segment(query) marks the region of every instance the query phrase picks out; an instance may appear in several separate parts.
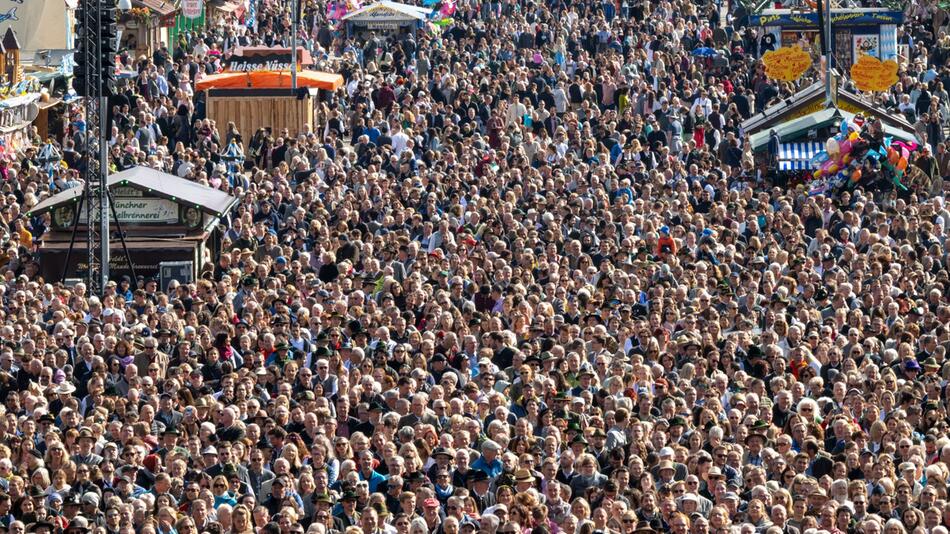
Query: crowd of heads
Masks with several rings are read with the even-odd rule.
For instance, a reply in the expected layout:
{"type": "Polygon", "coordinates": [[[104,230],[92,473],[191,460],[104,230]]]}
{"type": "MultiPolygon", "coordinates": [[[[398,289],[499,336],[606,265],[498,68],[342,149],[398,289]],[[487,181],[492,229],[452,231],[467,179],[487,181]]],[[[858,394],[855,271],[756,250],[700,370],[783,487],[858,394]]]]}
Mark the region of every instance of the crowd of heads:
{"type": "Polygon", "coordinates": [[[932,150],[913,162],[931,180],[905,190],[872,183],[831,197],[777,184],[774,169],[758,166],[740,123],[815,79],[783,84],[764,77],[762,32],[749,26],[745,2],[623,0],[619,2],[458,1],[451,24],[401,33],[382,30],[353,32],[327,21],[324,2],[303,2],[299,37],[321,66],[344,74],[345,86],[320,96],[318,128],[265,128],[249,133],[210,120],[196,82],[220,69],[236,46],[287,46],[292,28],[289,6],[257,1],[254,12],[228,12],[150,52],[123,50],[122,68],[133,72],[109,104],[113,169],[147,166],[230,193],[239,201],[221,220],[219,256],[204,258],[193,284],[118,276],[99,293],[39,276],[50,215],[26,216],[39,201],[60,190],[81,185],[86,122],[80,104],[70,105],[58,143],[67,170],[46,172],[33,150],[0,165],[3,242],[0,273],[0,529],[18,533],[314,534],[631,534],[947,534],[950,521],[949,365],[950,275],[946,242],[950,221],[942,184],[950,165],[942,140],[950,48],[943,11],[932,2],[907,2],[901,83],[874,98],[885,109],[940,126],[917,131],[932,150]],[[234,141],[246,158],[239,166],[220,155],[234,141]],[[721,50],[714,58],[691,53],[700,45],[721,50]]]}

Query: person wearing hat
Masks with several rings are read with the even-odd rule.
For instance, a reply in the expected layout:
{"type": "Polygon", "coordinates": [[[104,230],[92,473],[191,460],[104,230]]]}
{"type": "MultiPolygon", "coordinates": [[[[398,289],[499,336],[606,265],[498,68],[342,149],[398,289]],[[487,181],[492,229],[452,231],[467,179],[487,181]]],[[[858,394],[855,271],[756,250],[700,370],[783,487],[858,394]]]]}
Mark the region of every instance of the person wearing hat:
{"type": "Polygon", "coordinates": [[[78,443],[79,451],[70,458],[78,464],[82,464],[90,466],[96,466],[103,461],[103,458],[92,451],[97,439],[90,427],[83,427],[79,429],[78,443]]]}
{"type": "Polygon", "coordinates": [[[913,358],[905,360],[902,366],[902,373],[903,377],[907,380],[915,380],[921,371],[921,367],[918,361],[913,358]]]}
{"type": "Polygon", "coordinates": [[[442,518],[440,505],[438,500],[432,497],[425,499],[422,503],[422,516],[430,532],[436,532],[441,530],[442,518]]]}
{"type": "Polygon", "coordinates": [[[338,510],[333,513],[334,517],[338,519],[337,523],[344,529],[354,526],[359,526],[360,513],[357,509],[358,496],[355,490],[345,490],[340,497],[340,506],[338,510]]]}
{"type": "Polygon", "coordinates": [[[595,387],[593,381],[595,374],[589,365],[582,365],[577,374],[577,385],[570,389],[569,392],[571,397],[580,397],[585,391],[591,394],[595,393],[595,387]]]}
{"type": "Polygon", "coordinates": [[[32,534],[55,534],[58,527],[51,522],[46,520],[40,520],[26,525],[26,531],[32,534]]]}
{"type": "Polygon", "coordinates": [[[101,498],[99,494],[95,492],[90,491],[83,494],[81,498],[81,512],[82,516],[96,524],[104,524],[105,520],[105,517],[103,513],[99,508],[101,498]]]}
{"type": "Polygon", "coordinates": [[[69,522],[68,527],[63,532],[63,534],[87,534],[92,531],[89,526],[89,522],[84,516],[77,516],[69,522]]]}
{"type": "Polygon", "coordinates": [[[433,483],[435,483],[437,474],[442,471],[447,472],[452,472],[452,462],[455,457],[455,451],[444,447],[438,446],[433,449],[430,456],[435,462],[429,469],[427,473],[433,483]]]}
{"type": "Polygon", "coordinates": [[[469,517],[467,517],[461,521],[459,528],[461,533],[473,534],[479,531],[480,527],[479,523],[469,517]]]}
{"type": "Polygon", "coordinates": [[[571,440],[570,438],[568,445],[573,451],[576,457],[584,453],[588,446],[588,440],[584,437],[582,433],[577,433],[571,440]]]}
{"type": "Polygon", "coordinates": [[[523,492],[535,487],[536,479],[528,469],[519,469],[514,472],[515,482],[515,490],[519,493],[523,492]]]}
{"type": "Polygon", "coordinates": [[[676,472],[676,466],[672,460],[662,460],[657,467],[658,477],[656,483],[658,488],[666,487],[673,483],[676,472]]]}
{"type": "Polygon", "coordinates": [[[470,493],[475,502],[477,507],[480,512],[484,512],[485,509],[496,504],[495,492],[490,491],[490,480],[488,474],[483,471],[479,470],[470,469],[466,478],[470,493]]]}
{"type": "Polygon", "coordinates": [[[594,428],[590,433],[586,450],[597,458],[600,463],[605,463],[606,455],[609,451],[606,447],[606,434],[601,428],[594,428]]]}
{"type": "Polygon", "coordinates": [[[471,469],[476,470],[480,470],[488,474],[492,480],[501,474],[503,466],[501,460],[498,458],[501,448],[499,444],[492,440],[488,439],[482,442],[481,449],[481,455],[471,465],[471,469]]]}
{"type": "Polygon", "coordinates": [[[765,445],[769,440],[767,433],[769,430],[769,424],[762,420],[756,420],[749,429],[749,432],[745,439],[746,451],[743,457],[743,465],[747,465],[762,466],[764,461],[762,456],[762,452],[765,445]]]}

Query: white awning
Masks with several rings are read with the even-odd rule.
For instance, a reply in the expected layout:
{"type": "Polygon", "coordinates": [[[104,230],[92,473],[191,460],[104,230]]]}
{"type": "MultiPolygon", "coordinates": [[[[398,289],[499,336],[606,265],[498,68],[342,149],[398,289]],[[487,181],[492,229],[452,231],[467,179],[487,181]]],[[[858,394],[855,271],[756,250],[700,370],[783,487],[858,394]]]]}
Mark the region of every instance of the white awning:
{"type": "Polygon", "coordinates": [[[823,143],[819,142],[799,142],[797,143],[781,143],[779,151],[779,170],[800,170],[811,169],[811,159],[818,153],[824,149],[823,143]]]}
{"type": "Polygon", "coordinates": [[[342,19],[348,22],[361,22],[365,23],[382,22],[405,22],[424,21],[432,11],[431,9],[393,2],[388,0],[383,0],[362,8],[346,15],[342,19]]]}

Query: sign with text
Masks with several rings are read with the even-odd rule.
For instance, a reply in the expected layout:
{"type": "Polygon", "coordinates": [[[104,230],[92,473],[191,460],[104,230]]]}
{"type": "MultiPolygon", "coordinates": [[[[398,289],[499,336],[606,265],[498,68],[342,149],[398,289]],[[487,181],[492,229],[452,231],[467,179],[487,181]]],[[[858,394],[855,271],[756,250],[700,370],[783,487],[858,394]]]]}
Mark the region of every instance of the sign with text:
{"type": "Polygon", "coordinates": [[[798,79],[812,64],[811,56],[800,47],[794,46],[783,47],[776,50],[766,52],[763,58],[763,62],[766,68],[766,74],[769,78],[777,80],[790,82],[798,79]]]}
{"type": "Polygon", "coordinates": [[[869,55],[862,55],[859,59],[851,68],[851,77],[858,89],[862,91],[875,92],[885,91],[898,82],[898,65],[896,61],[892,60],[883,61],[869,55]]]}
{"type": "Polygon", "coordinates": [[[225,68],[229,71],[236,72],[244,72],[266,70],[290,70],[292,58],[290,52],[282,53],[260,54],[248,56],[232,56],[228,61],[225,68]]]}
{"type": "Polygon", "coordinates": [[[181,4],[181,8],[183,16],[188,19],[196,19],[202,16],[203,10],[203,0],[182,0],[181,4]]]}
{"type": "MultiPolygon", "coordinates": [[[[160,198],[134,197],[114,197],[113,200],[116,216],[120,223],[143,224],[174,224],[178,222],[178,204],[170,200],[160,198]]],[[[80,220],[86,220],[86,206],[84,205],[80,220]]]]}

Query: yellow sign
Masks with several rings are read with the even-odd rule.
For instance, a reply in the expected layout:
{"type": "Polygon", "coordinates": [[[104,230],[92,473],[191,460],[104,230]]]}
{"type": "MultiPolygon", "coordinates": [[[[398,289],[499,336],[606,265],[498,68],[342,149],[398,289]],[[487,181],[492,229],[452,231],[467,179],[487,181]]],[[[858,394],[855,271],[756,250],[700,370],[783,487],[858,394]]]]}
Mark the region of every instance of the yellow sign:
{"type": "MultiPolygon", "coordinates": [[[[826,109],[824,98],[824,94],[819,99],[794,111],[783,117],[783,122],[790,121],[826,109]]],[[[876,115],[873,109],[869,108],[859,107],[848,101],[843,99],[838,101],[837,108],[856,115],[861,114],[866,117],[872,117],[876,115]]]]}
{"type": "Polygon", "coordinates": [[[851,77],[858,89],[862,91],[885,91],[898,82],[898,65],[896,61],[892,60],[881,61],[878,59],[868,55],[862,55],[857,62],[851,68],[851,77]]]}
{"type": "Polygon", "coordinates": [[[796,45],[794,46],[783,47],[773,51],[767,51],[763,57],[763,62],[766,68],[766,74],[769,78],[782,81],[793,81],[798,79],[812,64],[812,60],[809,54],[796,45]]]}

